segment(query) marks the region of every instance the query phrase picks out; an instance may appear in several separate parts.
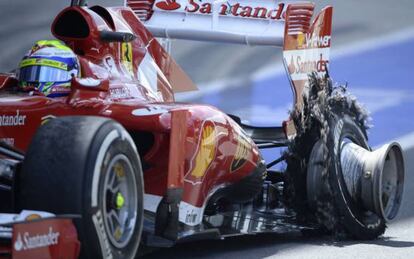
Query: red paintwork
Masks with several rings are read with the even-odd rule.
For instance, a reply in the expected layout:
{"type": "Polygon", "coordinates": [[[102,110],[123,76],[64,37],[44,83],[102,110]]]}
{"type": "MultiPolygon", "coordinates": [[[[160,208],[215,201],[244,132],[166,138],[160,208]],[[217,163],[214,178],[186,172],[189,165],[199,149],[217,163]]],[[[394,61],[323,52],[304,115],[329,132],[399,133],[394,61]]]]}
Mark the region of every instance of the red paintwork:
{"type": "Polygon", "coordinates": [[[178,148],[186,145],[187,126],[188,114],[188,110],[179,110],[177,111],[173,111],[171,117],[171,125],[169,159],[168,175],[167,184],[167,188],[181,188],[184,184],[184,177],[185,165],[186,153],[184,148],[178,148]]]}
{"type": "Polygon", "coordinates": [[[13,235],[10,249],[13,259],[39,258],[40,259],[65,258],[69,259],[78,258],[80,251],[80,243],[78,240],[76,229],[71,219],[43,219],[39,220],[13,224],[13,235]],[[45,241],[49,243],[38,243],[40,239],[35,237],[42,237],[43,242],[45,241]],[[36,247],[32,246],[28,247],[29,243],[38,245],[36,247]],[[29,241],[33,239],[35,243],[29,241]]]}
{"type": "MultiPolygon", "coordinates": [[[[27,93],[10,93],[6,91],[0,91],[0,116],[14,116],[18,113],[24,125],[10,126],[0,126],[0,138],[14,139],[15,146],[23,151],[27,149],[36,130],[48,116],[89,115],[108,117],[118,121],[130,132],[139,131],[151,132],[155,139],[152,148],[142,158],[150,167],[144,172],[145,192],[151,194],[164,195],[168,184],[175,187],[184,187],[183,201],[199,207],[203,205],[208,194],[217,186],[235,182],[248,175],[255,169],[260,158],[258,149],[252,140],[248,139],[238,125],[225,114],[212,106],[175,103],[173,92],[194,89],[192,82],[145,28],[130,9],[122,7],[110,8],[98,7],[99,11],[109,13],[109,22],[87,7],[70,7],[63,10],[57,17],[52,27],[53,35],[66,42],[79,56],[82,72],[82,78],[97,78],[101,83],[96,87],[86,87],[80,78],[72,79],[72,91],[68,97],[50,98],[42,96],[31,96],[27,93]],[[80,39],[64,37],[57,33],[54,26],[68,12],[77,12],[86,22],[90,32],[86,38],[80,39]],[[131,32],[139,37],[132,42],[132,72],[122,60],[121,43],[102,42],[99,37],[100,30],[131,32]],[[157,75],[157,89],[152,89],[138,80],[137,74],[139,69],[143,67],[143,61],[146,54],[151,56],[165,76],[157,75]],[[249,147],[244,163],[232,173],[231,166],[240,141],[249,147]],[[214,149],[202,142],[202,136],[206,136],[213,128],[214,149]],[[152,115],[140,115],[144,109],[163,111],[152,115]],[[190,173],[198,166],[206,169],[203,175],[190,173]],[[203,160],[197,158],[199,152],[210,155],[212,159],[203,160]],[[171,113],[175,114],[179,111],[183,111],[172,120],[171,113]],[[203,167],[201,161],[210,161],[208,165],[203,167]],[[176,150],[181,150],[182,154],[170,154],[176,150]],[[170,143],[182,143],[178,146],[170,146],[170,143]],[[182,160],[170,160],[176,156],[182,160]],[[171,131],[178,133],[171,136],[171,131]]],[[[13,75],[0,75],[0,89],[8,89],[14,87],[17,83],[13,75]]],[[[50,152],[59,152],[57,149],[50,152]]]]}

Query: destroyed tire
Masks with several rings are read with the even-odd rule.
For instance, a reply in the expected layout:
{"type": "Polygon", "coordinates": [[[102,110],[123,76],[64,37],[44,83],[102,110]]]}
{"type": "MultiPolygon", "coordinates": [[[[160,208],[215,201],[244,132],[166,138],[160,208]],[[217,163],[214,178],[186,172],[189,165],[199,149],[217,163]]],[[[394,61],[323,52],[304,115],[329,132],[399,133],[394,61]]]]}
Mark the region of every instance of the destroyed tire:
{"type": "Polygon", "coordinates": [[[310,78],[310,86],[303,96],[303,106],[301,110],[295,110],[291,115],[298,131],[289,148],[288,164],[286,173],[287,185],[285,191],[285,199],[289,208],[294,210],[300,222],[316,228],[316,233],[330,233],[339,238],[348,237],[359,239],[373,239],[385,232],[385,222],[376,215],[360,208],[357,202],[352,201],[350,196],[347,192],[341,172],[339,143],[345,138],[351,139],[355,143],[368,148],[366,131],[368,116],[365,110],[357,103],[356,99],[347,93],[345,87],[333,87],[329,78],[320,79],[314,74],[310,78]]]}
{"type": "Polygon", "coordinates": [[[54,119],[39,128],[35,135],[26,155],[18,182],[19,188],[17,196],[17,208],[47,211],[57,214],[70,214],[81,215],[80,219],[74,219],[81,245],[81,258],[132,258],[136,255],[140,241],[143,223],[143,185],[141,163],[134,143],[129,135],[121,125],[109,119],[97,117],[74,116],[54,119]]]}

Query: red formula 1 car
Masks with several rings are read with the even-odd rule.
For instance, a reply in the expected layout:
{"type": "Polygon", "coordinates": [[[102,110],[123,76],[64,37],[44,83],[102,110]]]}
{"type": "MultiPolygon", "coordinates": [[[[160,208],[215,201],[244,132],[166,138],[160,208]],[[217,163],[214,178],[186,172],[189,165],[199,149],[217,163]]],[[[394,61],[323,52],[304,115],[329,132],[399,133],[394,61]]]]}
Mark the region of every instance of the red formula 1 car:
{"type": "MultiPolygon", "coordinates": [[[[374,239],[385,231],[386,223],[395,217],[401,202],[404,178],[402,151],[396,142],[372,152],[367,142],[366,111],[341,87],[333,87],[328,75],[329,53],[331,38],[332,7],[325,7],[312,22],[314,7],[312,3],[278,3],[268,0],[237,1],[159,0],[128,0],[125,7],[106,8],[99,6],[88,7],[83,0],[72,0],[72,5],[58,14],[52,26],[52,34],[71,48],[79,60],[81,75],[72,77],[69,95],[51,98],[19,88],[16,74],[0,74],[0,178],[1,210],[5,213],[20,213],[22,209],[48,212],[54,215],[75,215],[73,220],[81,246],[81,258],[134,258],[140,246],[165,247],[180,242],[203,238],[221,238],[234,235],[268,232],[309,231],[344,235],[358,239],[374,239]],[[212,106],[174,102],[174,93],[196,89],[193,84],[155,37],[217,41],[283,47],[284,60],[295,98],[291,114],[281,127],[257,127],[243,124],[238,117],[225,114],[212,106]],[[264,162],[260,149],[286,147],[283,156],[276,150],[274,161],[264,162]],[[278,171],[271,168],[282,161],[286,163],[286,170],[278,171]]],[[[51,230],[56,221],[69,227],[71,219],[61,219],[57,216],[53,222],[43,219],[28,222],[10,235],[17,220],[2,223],[2,253],[16,257],[42,252],[44,257],[75,256],[77,239],[51,230]],[[37,222],[43,222],[43,229],[34,234],[28,233],[37,222]]],[[[0,213],[0,219],[11,215],[0,213]]]]}

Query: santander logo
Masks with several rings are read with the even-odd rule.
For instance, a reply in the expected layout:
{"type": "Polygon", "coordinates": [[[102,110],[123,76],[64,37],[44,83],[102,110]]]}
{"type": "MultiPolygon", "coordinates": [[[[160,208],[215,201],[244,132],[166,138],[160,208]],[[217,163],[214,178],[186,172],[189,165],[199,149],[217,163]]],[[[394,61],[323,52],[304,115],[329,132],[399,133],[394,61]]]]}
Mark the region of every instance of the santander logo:
{"type": "Polygon", "coordinates": [[[288,70],[291,75],[295,74],[300,75],[307,75],[310,73],[315,72],[322,73],[326,72],[329,64],[329,59],[325,58],[326,52],[320,49],[318,50],[312,50],[306,49],[305,53],[309,54],[313,52],[320,52],[317,59],[315,55],[309,55],[307,56],[302,53],[304,52],[291,51],[289,52],[293,53],[290,58],[290,61],[288,65],[288,70]]]}
{"type": "MultiPolygon", "coordinates": [[[[256,1],[249,2],[248,6],[244,3],[247,1],[235,0],[229,0],[225,3],[223,3],[218,6],[218,14],[222,16],[230,16],[244,18],[251,18],[273,20],[281,20],[285,19],[286,4],[282,2],[276,3],[256,1]]],[[[165,11],[173,11],[179,9],[184,5],[183,11],[187,13],[204,14],[213,14],[213,5],[216,0],[184,0],[177,2],[177,0],[157,0],[156,7],[165,11]]]]}
{"type": "Polygon", "coordinates": [[[180,4],[175,1],[177,0],[167,0],[163,1],[156,3],[156,6],[161,9],[169,11],[176,10],[180,8],[181,6],[180,4]]]}

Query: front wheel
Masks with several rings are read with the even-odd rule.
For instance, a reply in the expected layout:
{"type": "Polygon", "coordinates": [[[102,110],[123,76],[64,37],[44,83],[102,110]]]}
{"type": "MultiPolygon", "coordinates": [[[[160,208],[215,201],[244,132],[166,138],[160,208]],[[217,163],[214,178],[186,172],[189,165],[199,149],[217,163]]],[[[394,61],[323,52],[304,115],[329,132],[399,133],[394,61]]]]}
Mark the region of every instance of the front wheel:
{"type": "Polygon", "coordinates": [[[24,161],[19,181],[19,191],[16,198],[18,208],[48,211],[57,214],[81,214],[81,219],[75,221],[81,243],[81,258],[132,258],[136,255],[140,240],[143,222],[143,184],[141,164],[136,147],[130,136],[120,124],[108,119],[97,117],[76,116],[53,119],[38,129],[30,146],[24,161]]]}

